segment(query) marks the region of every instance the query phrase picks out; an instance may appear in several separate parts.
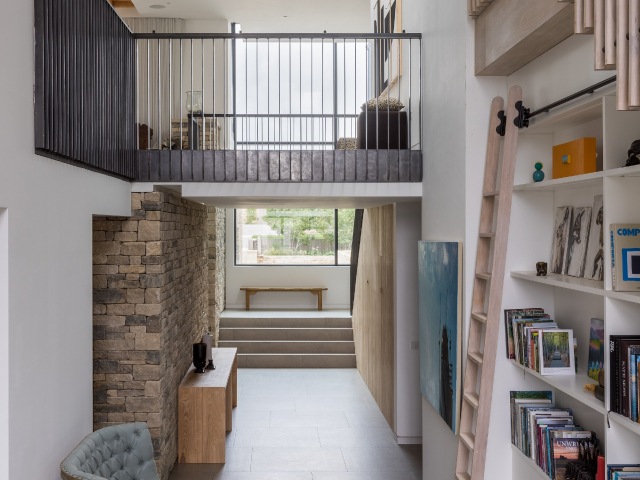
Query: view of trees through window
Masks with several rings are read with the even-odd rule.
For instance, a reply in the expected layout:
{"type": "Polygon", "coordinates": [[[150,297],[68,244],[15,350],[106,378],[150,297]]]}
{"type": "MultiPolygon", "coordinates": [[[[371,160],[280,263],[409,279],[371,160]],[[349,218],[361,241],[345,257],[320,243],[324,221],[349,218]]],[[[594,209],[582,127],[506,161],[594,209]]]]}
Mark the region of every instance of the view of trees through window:
{"type": "Polygon", "coordinates": [[[351,249],[355,209],[329,209],[252,208],[235,210],[236,226],[236,265],[350,265],[351,249]]]}

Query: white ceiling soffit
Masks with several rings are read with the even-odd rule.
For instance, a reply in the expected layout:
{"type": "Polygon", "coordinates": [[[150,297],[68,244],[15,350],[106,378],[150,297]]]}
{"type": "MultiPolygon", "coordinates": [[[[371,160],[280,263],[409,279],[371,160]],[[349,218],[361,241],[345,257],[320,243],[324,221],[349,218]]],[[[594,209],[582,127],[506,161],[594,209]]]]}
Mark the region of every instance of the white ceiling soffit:
{"type": "Polygon", "coordinates": [[[168,0],[133,0],[140,16],[205,20],[223,19],[240,24],[244,33],[320,33],[326,30],[329,33],[365,33],[371,30],[370,23],[369,0],[168,0]]]}

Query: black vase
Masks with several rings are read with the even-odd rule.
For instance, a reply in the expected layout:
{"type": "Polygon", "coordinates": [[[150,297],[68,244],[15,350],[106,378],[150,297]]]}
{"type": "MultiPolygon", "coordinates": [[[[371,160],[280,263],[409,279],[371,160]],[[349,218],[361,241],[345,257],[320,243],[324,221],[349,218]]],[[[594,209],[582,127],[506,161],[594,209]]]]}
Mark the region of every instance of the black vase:
{"type": "Polygon", "coordinates": [[[207,346],[204,342],[193,343],[193,364],[195,368],[196,373],[205,373],[206,359],[206,354],[207,346]]]}

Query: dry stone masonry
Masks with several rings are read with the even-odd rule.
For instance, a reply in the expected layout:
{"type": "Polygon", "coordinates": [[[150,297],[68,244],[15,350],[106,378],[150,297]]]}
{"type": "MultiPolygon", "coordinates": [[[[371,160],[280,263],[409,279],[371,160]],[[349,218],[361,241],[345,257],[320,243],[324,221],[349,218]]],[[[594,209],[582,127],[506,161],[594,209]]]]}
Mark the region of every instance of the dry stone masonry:
{"type": "Polygon", "coordinates": [[[191,363],[191,346],[207,329],[207,313],[209,305],[209,264],[207,252],[207,207],[162,192],[132,193],[132,218],[95,217],[93,223],[94,245],[93,291],[94,296],[94,428],[123,422],[146,421],[151,431],[159,472],[163,480],[167,479],[177,454],[177,387],[191,363]]]}
{"type": "Polygon", "coordinates": [[[208,237],[209,288],[209,295],[208,312],[209,326],[214,335],[215,345],[218,345],[219,334],[220,316],[225,307],[226,280],[225,275],[225,253],[226,231],[226,211],[220,208],[208,207],[208,221],[207,225],[208,237]]]}

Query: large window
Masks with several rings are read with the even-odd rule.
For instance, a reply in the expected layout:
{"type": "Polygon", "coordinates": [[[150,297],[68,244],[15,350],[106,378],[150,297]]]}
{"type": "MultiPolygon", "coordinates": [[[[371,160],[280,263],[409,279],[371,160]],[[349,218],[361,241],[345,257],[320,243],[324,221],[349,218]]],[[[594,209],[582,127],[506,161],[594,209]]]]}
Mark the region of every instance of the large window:
{"type": "Polygon", "coordinates": [[[349,209],[297,209],[268,208],[264,209],[235,209],[236,257],[236,265],[349,265],[351,260],[351,248],[355,210],[349,209]]]}

